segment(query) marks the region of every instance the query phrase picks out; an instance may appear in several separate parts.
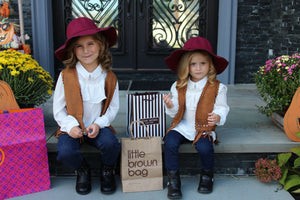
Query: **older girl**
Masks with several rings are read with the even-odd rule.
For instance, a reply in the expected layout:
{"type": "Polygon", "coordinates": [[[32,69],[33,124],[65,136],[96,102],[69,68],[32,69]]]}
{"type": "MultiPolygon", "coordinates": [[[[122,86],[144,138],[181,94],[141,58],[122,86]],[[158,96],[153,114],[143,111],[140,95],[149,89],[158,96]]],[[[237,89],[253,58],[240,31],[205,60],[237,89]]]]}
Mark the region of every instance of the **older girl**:
{"type": "Polygon", "coordinates": [[[56,134],[58,138],[57,151],[58,152],[57,159],[66,165],[75,169],[77,174],[76,189],[77,193],[82,194],[86,194],[91,191],[90,170],[87,163],[80,152],[80,143],[85,142],[97,148],[101,154],[102,167],[101,174],[101,192],[107,194],[113,193],[116,189],[116,185],[114,175],[114,166],[118,159],[120,149],[120,145],[114,133],[111,123],[114,119],[119,109],[119,98],[117,78],[110,69],[112,64],[112,57],[108,49],[115,44],[117,37],[116,30],[112,27],[98,28],[90,18],[81,17],[70,22],[67,28],[67,39],[64,45],[57,49],[55,54],[58,59],[62,60],[66,68],[60,73],[55,90],[53,104],[53,110],[54,118],[60,127],[56,134]]]}

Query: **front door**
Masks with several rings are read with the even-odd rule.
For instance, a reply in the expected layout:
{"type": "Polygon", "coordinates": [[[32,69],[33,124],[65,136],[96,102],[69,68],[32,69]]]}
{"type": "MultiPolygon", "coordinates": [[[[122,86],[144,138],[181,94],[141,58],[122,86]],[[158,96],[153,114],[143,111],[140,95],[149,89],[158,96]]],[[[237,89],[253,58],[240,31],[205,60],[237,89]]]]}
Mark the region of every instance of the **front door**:
{"type": "Polygon", "coordinates": [[[63,0],[53,0],[53,8],[56,14],[53,19],[54,23],[54,38],[55,48],[58,48],[65,40],[65,36],[64,32],[68,24],[72,19],[83,16],[91,18],[100,27],[112,26],[116,28],[118,33],[118,39],[117,43],[111,50],[113,57],[113,70],[125,70],[129,71],[142,70],[168,70],[164,62],[164,58],[170,54],[174,49],[182,47],[186,40],[191,37],[200,36],[207,38],[211,43],[215,53],[217,45],[218,9],[219,0],[63,0]]]}

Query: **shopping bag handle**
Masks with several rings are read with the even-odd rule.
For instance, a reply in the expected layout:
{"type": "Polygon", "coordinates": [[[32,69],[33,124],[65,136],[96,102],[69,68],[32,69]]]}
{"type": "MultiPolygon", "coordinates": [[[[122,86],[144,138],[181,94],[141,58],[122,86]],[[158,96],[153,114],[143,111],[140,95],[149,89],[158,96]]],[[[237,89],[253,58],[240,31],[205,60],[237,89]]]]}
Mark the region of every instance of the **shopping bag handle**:
{"type": "Polygon", "coordinates": [[[130,125],[130,133],[132,138],[135,139],[134,135],[132,131],[132,125],[136,123],[138,123],[142,124],[145,128],[147,136],[147,138],[150,138],[150,136],[147,128],[144,122],[139,120],[135,120],[137,121],[132,121],[130,125]]]}

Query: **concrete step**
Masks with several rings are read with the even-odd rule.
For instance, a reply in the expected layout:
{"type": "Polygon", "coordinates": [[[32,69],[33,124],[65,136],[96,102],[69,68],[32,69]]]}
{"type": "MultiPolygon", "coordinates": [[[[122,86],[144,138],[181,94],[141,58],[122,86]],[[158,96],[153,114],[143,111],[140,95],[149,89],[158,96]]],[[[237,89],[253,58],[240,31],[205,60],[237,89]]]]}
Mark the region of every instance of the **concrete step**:
{"type": "MultiPolygon", "coordinates": [[[[275,126],[271,118],[259,113],[256,106],[264,105],[264,101],[257,95],[255,84],[238,84],[236,85],[228,85],[228,103],[230,107],[230,111],[225,125],[216,129],[220,143],[215,146],[217,172],[221,174],[250,174],[253,172],[254,162],[260,157],[275,157],[278,153],[287,152],[293,147],[300,145],[299,143],[291,141],[285,134],[284,131],[275,126]]],[[[57,166],[51,171],[55,174],[60,174],[59,165],[55,160],[57,139],[53,135],[57,127],[52,115],[52,99],[51,99],[41,106],[44,111],[47,142],[47,146],[49,154],[50,166],[57,166]]],[[[200,164],[197,157],[196,149],[189,143],[180,146],[181,161],[185,167],[185,174],[197,174],[200,164]],[[188,160],[194,160],[189,164],[188,160]]],[[[120,90],[120,109],[116,118],[112,124],[116,130],[118,138],[126,137],[126,93],[143,92],[145,91],[134,91],[120,90]]],[[[95,157],[93,160],[99,160],[96,149],[92,147],[83,145],[82,151],[86,156],[95,157]]],[[[168,129],[172,119],[166,115],[166,124],[168,129]]],[[[168,91],[159,91],[163,93],[168,93],[168,91]]]]}
{"type": "MultiPolygon", "coordinates": [[[[224,126],[217,127],[218,139],[220,140],[220,144],[215,146],[215,153],[274,153],[285,152],[295,146],[300,144],[292,141],[285,135],[284,131],[275,126],[271,118],[259,113],[256,106],[260,106],[264,104],[264,101],[257,95],[255,84],[242,84],[238,85],[228,85],[228,103],[230,107],[230,111],[224,126]]],[[[55,152],[57,139],[53,137],[53,134],[57,128],[56,122],[54,121],[52,111],[52,99],[51,99],[41,106],[44,110],[46,134],[47,138],[47,146],[49,152],[55,152]]],[[[112,124],[116,130],[118,138],[126,137],[126,94],[129,92],[137,92],[120,90],[120,109],[116,118],[112,124]]],[[[182,145],[181,151],[187,153],[194,153],[195,149],[190,144],[182,145]]],[[[168,129],[172,119],[166,115],[166,124],[168,129]]],[[[84,148],[83,151],[88,152],[93,151],[93,148],[84,148]]],[[[163,93],[168,93],[168,91],[159,91],[163,93]]]]}

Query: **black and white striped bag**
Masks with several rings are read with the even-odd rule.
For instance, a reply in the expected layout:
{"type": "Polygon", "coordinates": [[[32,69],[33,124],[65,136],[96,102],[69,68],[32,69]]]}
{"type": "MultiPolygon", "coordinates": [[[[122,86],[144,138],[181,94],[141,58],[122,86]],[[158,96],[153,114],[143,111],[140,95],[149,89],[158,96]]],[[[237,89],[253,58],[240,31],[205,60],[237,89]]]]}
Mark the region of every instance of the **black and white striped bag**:
{"type": "MultiPolygon", "coordinates": [[[[163,94],[156,92],[149,92],[147,93],[137,93],[127,94],[127,110],[126,108],[127,116],[127,135],[130,136],[130,125],[132,121],[143,121],[146,126],[149,132],[150,136],[164,137],[166,129],[166,122],[165,109],[163,99],[163,94]]],[[[146,137],[145,133],[146,133],[145,127],[140,125],[139,123],[135,123],[132,128],[133,133],[135,138],[142,137],[146,137]]]]}

